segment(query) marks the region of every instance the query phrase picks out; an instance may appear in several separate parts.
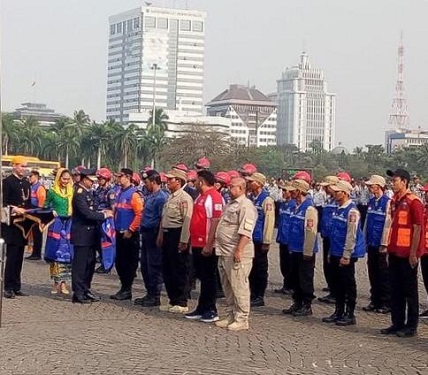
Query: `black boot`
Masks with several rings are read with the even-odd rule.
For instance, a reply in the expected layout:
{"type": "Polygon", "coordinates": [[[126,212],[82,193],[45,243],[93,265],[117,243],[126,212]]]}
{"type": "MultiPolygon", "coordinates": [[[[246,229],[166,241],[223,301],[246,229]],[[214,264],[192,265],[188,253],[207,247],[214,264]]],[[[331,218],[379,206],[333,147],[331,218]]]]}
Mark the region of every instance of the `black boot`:
{"type": "Polygon", "coordinates": [[[354,314],[354,308],[352,307],[347,306],[346,311],[342,318],[338,320],[337,320],[335,324],[339,326],[346,326],[355,325],[356,323],[356,318],[354,314]]]}
{"type": "Polygon", "coordinates": [[[327,323],[334,323],[337,321],[342,319],[343,317],[343,311],[341,312],[337,307],[331,316],[326,317],[322,318],[322,322],[327,323]]]}
{"type": "Polygon", "coordinates": [[[295,311],[299,310],[302,306],[302,304],[294,302],[288,309],[283,309],[282,312],[283,314],[288,315],[292,315],[295,311]]]}
{"type": "Polygon", "coordinates": [[[311,304],[304,304],[302,307],[292,313],[293,316],[295,317],[308,316],[312,315],[313,312],[312,311],[311,304]]]}

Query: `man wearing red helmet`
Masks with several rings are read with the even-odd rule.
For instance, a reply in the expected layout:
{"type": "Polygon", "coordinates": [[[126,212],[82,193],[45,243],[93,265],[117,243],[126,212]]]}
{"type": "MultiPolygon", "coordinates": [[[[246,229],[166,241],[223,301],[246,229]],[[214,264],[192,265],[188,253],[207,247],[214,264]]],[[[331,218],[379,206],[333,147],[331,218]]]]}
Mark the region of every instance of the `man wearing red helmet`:
{"type": "Polygon", "coordinates": [[[219,172],[215,174],[215,185],[214,185],[216,189],[222,196],[225,204],[229,203],[231,199],[228,186],[229,186],[231,179],[228,173],[226,172],[219,172]]]}
{"type": "Polygon", "coordinates": [[[248,163],[246,164],[244,164],[243,167],[238,170],[239,174],[244,178],[252,175],[252,174],[257,172],[257,168],[254,164],[248,163]]]}
{"type": "Polygon", "coordinates": [[[204,157],[203,157],[199,159],[198,160],[195,164],[195,168],[197,172],[201,171],[202,170],[209,170],[211,164],[208,158],[204,157]]]}
{"type": "MultiPolygon", "coordinates": [[[[101,168],[96,172],[96,176],[98,180],[98,188],[94,192],[94,198],[95,206],[97,210],[113,210],[115,205],[116,195],[115,191],[111,183],[112,176],[112,172],[107,168],[101,168]]],[[[101,244],[98,244],[101,246],[97,249],[101,263],[101,265],[94,271],[100,274],[107,273],[111,270],[105,270],[102,260],[101,244]]]]}

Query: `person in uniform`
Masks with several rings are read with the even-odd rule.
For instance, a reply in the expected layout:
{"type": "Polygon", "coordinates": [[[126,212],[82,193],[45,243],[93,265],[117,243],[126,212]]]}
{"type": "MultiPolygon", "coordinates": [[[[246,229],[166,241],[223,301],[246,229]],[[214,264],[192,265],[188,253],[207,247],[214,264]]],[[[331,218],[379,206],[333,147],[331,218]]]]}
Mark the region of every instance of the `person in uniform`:
{"type": "Polygon", "coordinates": [[[222,195],[224,202],[225,205],[229,203],[231,199],[228,187],[230,183],[231,178],[227,172],[217,172],[215,175],[215,185],[214,185],[217,191],[222,195]]]}
{"type": "Polygon", "coordinates": [[[246,196],[246,181],[242,178],[232,178],[230,186],[230,192],[232,200],[225,208],[221,217],[217,228],[215,237],[216,249],[216,254],[219,258],[218,265],[222,285],[226,298],[227,312],[227,316],[223,319],[216,322],[216,326],[234,331],[249,329],[250,297],[249,275],[253,264],[254,251],[253,236],[252,236],[258,214],[256,209],[252,202],[246,196]]]}
{"type": "Polygon", "coordinates": [[[388,268],[390,281],[391,301],[391,326],[381,330],[382,334],[389,335],[393,334],[399,337],[410,337],[417,334],[419,307],[418,284],[418,266],[419,258],[425,253],[425,239],[423,205],[419,197],[409,190],[410,174],[406,170],[398,169],[394,171],[388,170],[386,174],[392,178],[392,186],[395,193],[391,201],[391,213],[392,221],[387,249],[388,253],[388,268]]]}
{"type": "Polygon", "coordinates": [[[320,231],[322,239],[323,253],[323,271],[327,286],[327,288],[322,289],[329,294],[318,298],[318,301],[331,304],[335,304],[335,293],[331,273],[331,265],[329,261],[330,241],[330,231],[333,215],[337,208],[337,203],[334,197],[334,192],[330,186],[338,182],[339,178],[335,176],[326,176],[324,180],[321,184],[327,194],[327,198],[323,207],[320,219],[320,231]]]}
{"type": "Polygon", "coordinates": [[[194,165],[197,173],[198,172],[204,170],[209,170],[211,165],[210,161],[208,158],[204,157],[200,158],[199,158],[197,162],[196,161],[194,165]]]}
{"type": "Polygon", "coordinates": [[[345,180],[341,180],[336,184],[330,186],[335,193],[335,198],[338,204],[338,208],[333,216],[330,231],[330,257],[332,282],[336,296],[336,304],[334,313],[328,317],[321,319],[326,323],[334,323],[340,326],[356,325],[355,311],[357,292],[357,287],[355,277],[355,264],[359,258],[365,257],[365,243],[360,221],[360,214],[355,203],[351,200],[350,195],[353,188],[351,184],[345,180]]]}
{"type": "Polygon", "coordinates": [[[86,169],[84,166],[80,165],[72,169],[72,173],[73,187],[75,191],[79,186],[79,184],[81,177],[80,173],[81,171],[86,169]]]}
{"type": "Polygon", "coordinates": [[[389,231],[391,223],[390,208],[390,199],[384,194],[383,189],[385,188],[386,182],[382,176],[376,175],[372,175],[366,183],[373,196],[368,203],[367,213],[363,231],[366,239],[368,260],[367,258],[368,273],[371,287],[370,292],[370,304],[362,309],[368,312],[373,311],[379,313],[385,314],[390,312],[390,300],[389,281],[387,261],[387,248],[389,231]]]}
{"type": "Polygon", "coordinates": [[[27,167],[27,161],[25,157],[21,156],[15,156],[12,160],[12,174],[5,178],[2,185],[3,195],[3,206],[1,230],[6,244],[6,259],[4,273],[4,298],[15,298],[15,296],[24,296],[26,295],[21,289],[21,275],[24,252],[26,241],[20,229],[8,220],[9,214],[20,215],[31,206],[30,188],[30,184],[25,178],[25,170],[27,167]]]}
{"type": "Polygon", "coordinates": [[[197,172],[194,170],[189,170],[187,173],[187,177],[185,186],[183,187],[184,191],[188,193],[192,198],[195,202],[196,199],[199,195],[199,193],[196,187],[195,188],[195,183],[197,179],[197,172]]]}
{"type": "Polygon", "coordinates": [[[281,288],[275,289],[275,293],[292,294],[291,271],[290,254],[288,246],[290,234],[289,232],[290,226],[290,217],[296,206],[296,200],[291,198],[290,191],[286,189],[289,183],[286,183],[279,186],[282,189],[283,199],[279,204],[279,218],[277,228],[278,228],[276,241],[279,243],[279,248],[280,268],[283,279],[283,284],[281,288]]]}
{"type": "Polygon", "coordinates": [[[176,168],[172,168],[172,170],[166,173],[168,189],[172,192],[163,208],[162,217],[157,242],[158,247],[162,247],[162,256],[163,278],[169,301],[168,305],[160,306],[160,311],[167,311],[173,313],[187,313],[188,309],[187,302],[189,294],[190,282],[190,254],[189,250],[190,228],[190,222],[193,211],[193,200],[183,189],[187,178],[187,174],[184,170],[176,168]]]}
{"type": "Polygon", "coordinates": [[[312,315],[312,301],[314,298],[314,280],[315,255],[317,251],[317,239],[318,213],[309,194],[310,186],[305,180],[294,180],[284,188],[290,191],[291,196],[296,202],[294,209],[290,215],[288,249],[290,252],[291,274],[291,287],[293,290],[293,304],[287,309],[282,310],[284,314],[290,314],[294,316],[305,316],[312,315]]]}
{"type": "MultiPolygon", "coordinates": [[[[40,181],[40,174],[38,170],[31,170],[29,179],[31,186],[31,208],[43,208],[46,198],[46,190],[40,181]]],[[[43,235],[39,228],[36,224],[31,231],[32,243],[32,252],[30,256],[25,259],[30,260],[41,260],[41,255],[43,239],[43,235]]]]}
{"type": "Polygon", "coordinates": [[[141,271],[144,283],[147,293],[144,297],[135,299],[134,304],[145,307],[160,306],[160,294],[163,281],[162,274],[162,251],[156,244],[163,208],[168,198],[168,194],[161,189],[161,179],[159,173],[155,170],[151,170],[142,173],[142,177],[146,188],[150,193],[146,198],[141,224],[142,247],[141,252],[141,271]]]}
{"type": "Polygon", "coordinates": [[[256,172],[246,178],[251,195],[250,197],[258,212],[258,216],[253,233],[253,239],[255,250],[255,255],[253,261],[253,266],[250,275],[251,303],[251,307],[259,307],[264,306],[264,296],[268,281],[268,253],[272,239],[274,228],[275,213],[273,200],[264,188],[266,182],[266,178],[263,174],[256,172]]]}
{"type": "MultiPolygon", "coordinates": [[[[427,295],[428,295],[428,239],[427,235],[428,231],[428,183],[425,183],[421,190],[424,195],[424,200],[425,204],[424,209],[425,236],[425,254],[421,258],[421,270],[424,284],[427,295]]],[[[428,319],[428,308],[420,313],[419,317],[422,319],[428,319]]]]}
{"type": "Polygon", "coordinates": [[[206,169],[201,169],[198,173],[198,179],[195,184],[200,194],[194,203],[193,213],[190,224],[190,235],[193,263],[195,271],[195,275],[201,282],[200,294],[196,309],[184,316],[189,319],[198,319],[203,322],[210,323],[219,320],[216,305],[216,300],[217,290],[216,283],[217,257],[214,251],[215,232],[223,209],[223,199],[221,195],[214,187],[215,181],[215,177],[213,173],[206,169]]]}
{"type": "Polygon", "coordinates": [[[114,300],[132,300],[132,287],[138,266],[139,256],[139,233],[143,208],[143,202],[141,196],[131,182],[133,174],[132,170],[127,168],[123,168],[116,174],[117,180],[121,188],[116,200],[115,209],[116,250],[116,257],[115,266],[120,280],[121,286],[120,290],[115,294],[109,297],[114,300]]]}
{"type": "Polygon", "coordinates": [[[98,224],[105,220],[106,218],[113,217],[113,211],[107,210],[101,212],[97,212],[93,195],[91,190],[94,182],[97,181],[96,170],[86,169],[80,171],[80,180],[72,200],[73,214],[71,228],[71,242],[74,246],[74,255],[72,261],[72,288],[73,292],[72,303],[78,303],[85,304],[99,301],[99,298],[94,295],[91,290],[91,284],[95,268],[96,252],[96,246],[99,241],[98,224]]]}
{"type": "MultiPolygon", "coordinates": [[[[107,168],[101,168],[96,171],[96,175],[98,183],[98,187],[94,192],[94,202],[96,209],[100,211],[107,210],[114,210],[114,207],[116,199],[116,193],[111,183],[113,175],[111,171],[107,168]]],[[[94,272],[101,274],[107,273],[111,270],[106,270],[103,264],[102,259],[101,243],[99,240],[96,245],[101,265],[94,272]]],[[[101,237],[100,229],[98,227],[98,236],[101,237]]]]}

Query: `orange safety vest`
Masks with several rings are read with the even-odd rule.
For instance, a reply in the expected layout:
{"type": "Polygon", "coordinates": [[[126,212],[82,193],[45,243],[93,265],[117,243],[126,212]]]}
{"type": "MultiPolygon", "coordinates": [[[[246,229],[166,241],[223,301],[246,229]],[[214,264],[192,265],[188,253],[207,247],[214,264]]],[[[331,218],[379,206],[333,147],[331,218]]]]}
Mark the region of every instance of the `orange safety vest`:
{"type": "MultiPolygon", "coordinates": [[[[413,224],[410,213],[410,207],[415,199],[422,205],[421,199],[413,193],[409,191],[398,201],[394,195],[391,201],[391,209],[392,223],[389,235],[388,248],[388,252],[400,257],[409,257],[413,235],[413,224]]],[[[425,229],[426,224],[421,226],[421,233],[418,251],[416,255],[421,256],[425,251],[425,246],[426,240],[425,235],[426,231],[425,229]]],[[[422,224],[425,221],[421,220],[422,224]]]]}

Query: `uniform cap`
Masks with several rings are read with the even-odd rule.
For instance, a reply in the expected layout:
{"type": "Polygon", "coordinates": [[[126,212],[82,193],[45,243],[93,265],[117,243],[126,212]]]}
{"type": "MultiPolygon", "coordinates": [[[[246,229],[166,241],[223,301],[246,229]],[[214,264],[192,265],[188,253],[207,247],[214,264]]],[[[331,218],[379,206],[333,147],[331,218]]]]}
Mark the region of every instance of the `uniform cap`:
{"type": "Polygon", "coordinates": [[[20,156],[14,156],[12,159],[12,164],[26,164],[28,162],[26,157],[24,156],[18,155],[20,156]]]}
{"type": "Polygon", "coordinates": [[[157,171],[153,169],[151,169],[147,171],[143,171],[141,175],[143,179],[147,179],[156,175],[160,175],[161,174],[157,171]]]}
{"type": "Polygon", "coordinates": [[[80,165],[73,168],[72,173],[73,175],[77,175],[81,174],[81,171],[86,169],[86,167],[82,165],[80,165]]]}
{"type": "Polygon", "coordinates": [[[410,176],[409,172],[403,169],[398,169],[394,171],[390,170],[386,170],[386,174],[391,177],[400,177],[410,182],[410,176]]]}
{"type": "Polygon", "coordinates": [[[116,176],[120,176],[125,175],[131,178],[132,178],[133,173],[134,173],[131,169],[127,168],[123,168],[119,171],[121,172],[115,173],[116,176]]]}
{"type": "Polygon", "coordinates": [[[244,164],[242,168],[240,168],[238,172],[244,175],[250,175],[257,172],[257,168],[254,164],[248,163],[246,164],[244,164]]]}
{"type": "Polygon", "coordinates": [[[180,169],[174,168],[173,168],[165,174],[165,177],[168,178],[177,178],[187,181],[187,172],[180,169]]]}
{"type": "Polygon", "coordinates": [[[382,187],[384,187],[386,184],[385,178],[379,175],[372,175],[369,180],[365,182],[367,186],[368,185],[378,185],[382,187]]]}
{"type": "Polygon", "coordinates": [[[80,176],[83,178],[87,178],[94,182],[97,181],[96,170],[97,169],[84,169],[80,171],[80,176]]]}
{"type": "Polygon", "coordinates": [[[310,190],[310,186],[308,182],[304,180],[298,179],[296,179],[284,185],[284,189],[289,191],[293,191],[297,190],[306,193],[310,190]]]}
{"type": "Polygon", "coordinates": [[[210,162],[208,158],[204,157],[202,157],[195,163],[195,167],[198,169],[209,169],[210,167],[210,162]]]}
{"type": "Polygon", "coordinates": [[[343,180],[349,183],[352,181],[351,176],[350,177],[349,173],[345,172],[339,172],[337,175],[337,176],[339,180],[343,180]]]}
{"type": "Polygon", "coordinates": [[[305,181],[309,184],[311,182],[311,178],[310,174],[306,171],[299,171],[295,173],[295,174],[292,178],[292,180],[301,180],[305,181]]]}
{"type": "Polygon", "coordinates": [[[30,171],[30,175],[36,175],[40,177],[40,173],[39,170],[35,169],[33,169],[30,171]]]}
{"type": "Polygon", "coordinates": [[[322,186],[328,186],[334,184],[336,184],[339,180],[339,178],[335,176],[327,176],[323,179],[325,180],[319,184],[322,186]]]}
{"type": "Polygon", "coordinates": [[[353,188],[349,181],[342,180],[338,180],[340,181],[336,184],[330,186],[333,191],[341,191],[345,192],[349,194],[352,192],[353,188]]]}
{"type": "Polygon", "coordinates": [[[153,169],[152,167],[148,166],[144,167],[141,171],[141,175],[142,174],[145,172],[147,172],[153,169]]]}
{"type": "Polygon", "coordinates": [[[286,181],[284,182],[283,182],[279,184],[279,188],[283,190],[290,190],[288,189],[291,185],[291,181],[286,181]]]}
{"type": "MultiPolygon", "coordinates": [[[[231,179],[230,175],[226,172],[224,172],[220,171],[222,172],[217,172],[215,175],[215,180],[220,182],[226,185],[229,185],[231,180],[231,179]]],[[[239,174],[238,175],[239,177],[239,174]]]]}
{"type": "Polygon", "coordinates": [[[262,185],[262,186],[265,185],[266,181],[266,177],[262,174],[258,172],[254,172],[256,173],[253,173],[249,176],[246,177],[246,180],[249,181],[254,181],[262,185]]]}
{"type": "Polygon", "coordinates": [[[238,171],[234,170],[231,170],[226,173],[229,175],[230,179],[236,178],[241,176],[240,175],[238,171]]]}
{"type": "Polygon", "coordinates": [[[102,178],[108,180],[110,180],[112,177],[112,172],[107,168],[101,168],[96,172],[96,176],[99,178],[102,178]]]}
{"type": "Polygon", "coordinates": [[[189,170],[187,173],[187,179],[185,180],[190,181],[196,181],[198,176],[196,171],[194,170],[189,170]]]}

